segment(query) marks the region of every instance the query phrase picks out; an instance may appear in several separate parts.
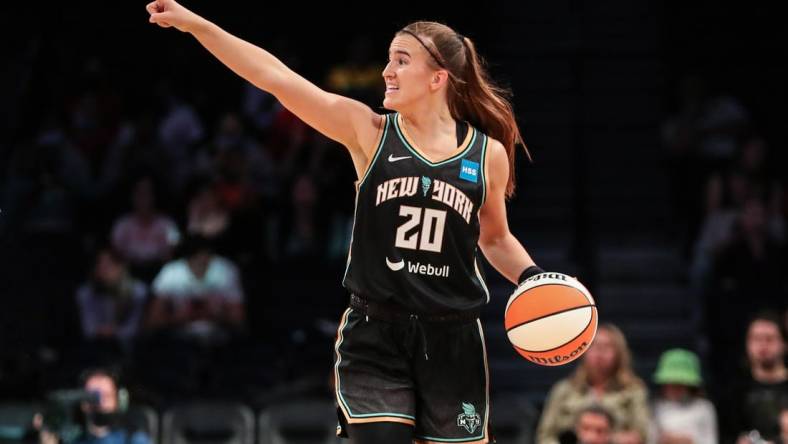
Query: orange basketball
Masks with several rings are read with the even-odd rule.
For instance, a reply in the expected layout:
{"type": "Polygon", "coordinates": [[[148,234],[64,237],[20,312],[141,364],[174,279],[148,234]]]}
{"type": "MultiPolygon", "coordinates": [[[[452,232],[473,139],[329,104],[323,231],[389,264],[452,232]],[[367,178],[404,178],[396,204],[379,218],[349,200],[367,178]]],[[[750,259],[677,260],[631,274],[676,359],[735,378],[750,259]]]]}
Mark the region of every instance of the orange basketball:
{"type": "Polygon", "coordinates": [[[508,338],[518,353],[530,361],[540,365],[551,366],[563,365],[580,357],[588,348],[595,337],[598,321],[598,315],[596,305],[589,291],[576,279],[562,273],[548,272],[533,276],[525,281],[517,288],[509,299],[505,313],[505,326],[508,338]]]}

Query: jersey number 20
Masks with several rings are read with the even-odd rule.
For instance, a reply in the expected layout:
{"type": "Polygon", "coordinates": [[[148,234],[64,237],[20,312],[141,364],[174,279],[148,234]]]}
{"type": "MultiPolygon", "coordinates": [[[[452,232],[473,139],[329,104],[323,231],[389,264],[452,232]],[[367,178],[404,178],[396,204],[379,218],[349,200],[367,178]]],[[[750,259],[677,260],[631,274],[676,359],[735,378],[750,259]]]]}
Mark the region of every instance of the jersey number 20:
{"type": "Polygon", "coordinates": [[[437,252],[441,251],[446,214],[446,211],[429,208],[424,208],[401,205],[399,211],[400,216],[409,217],[403,224],[399,226],[396,233],[395,246],[399,248],[437,252]],[[407,233],[421,224],[421,229],[408,235],[407,233]]]}

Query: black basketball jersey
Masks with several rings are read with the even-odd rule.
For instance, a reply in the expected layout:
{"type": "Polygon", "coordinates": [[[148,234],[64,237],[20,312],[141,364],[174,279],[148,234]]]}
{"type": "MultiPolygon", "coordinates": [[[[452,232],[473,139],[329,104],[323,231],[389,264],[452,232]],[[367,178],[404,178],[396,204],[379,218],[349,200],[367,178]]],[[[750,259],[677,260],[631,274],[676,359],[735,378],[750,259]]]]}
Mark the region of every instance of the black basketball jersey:
{"type": "Polygon", "coordinates": [[[477,308],[489,301],[489,294],[477,259],[479,230],[478,212],[486,197],[484,167],[487,136],[471,126],[456,155],[438,162],[431,162],[421,155],[403,127],[400,113],[386,115],[381,139],[365,174],[356,184],[356,202],[351,242],[343,284],[350,291],[369,299],[396,303],[418,313],[440,313],[477,308]]]}

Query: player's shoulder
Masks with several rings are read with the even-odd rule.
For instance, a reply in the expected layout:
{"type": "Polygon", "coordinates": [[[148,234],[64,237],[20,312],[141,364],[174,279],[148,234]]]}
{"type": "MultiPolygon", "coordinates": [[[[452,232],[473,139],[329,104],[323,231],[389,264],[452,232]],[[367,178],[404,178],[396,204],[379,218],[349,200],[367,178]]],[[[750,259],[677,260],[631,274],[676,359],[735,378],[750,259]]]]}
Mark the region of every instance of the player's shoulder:
{"type": "Polygon", "coordinates": [[[490,136],[486,136],[487,138],[487,151],[491,153],[498,153],[495,155],[500,155],[501,153],[506,154],[506,150],[503,144],[498,140],[490,136]]]}
{"type": "Polygon", "coordinates": [[[485,163],[497,171],[503,168],[508,168],[509,163],[507,150],[499,140],[488,136],[485,157],[485,163]]]}
{"type": "Polygon", "coordinates": [[[387,114],[380,114],[369,108],[369,112],[362,121],[357,130],[358,135],[357,146],[346,145],[351,151],[356,150],[360,151],[366,156],[372,156],[382,140],[383,135],[387,120],[387,114]]]}

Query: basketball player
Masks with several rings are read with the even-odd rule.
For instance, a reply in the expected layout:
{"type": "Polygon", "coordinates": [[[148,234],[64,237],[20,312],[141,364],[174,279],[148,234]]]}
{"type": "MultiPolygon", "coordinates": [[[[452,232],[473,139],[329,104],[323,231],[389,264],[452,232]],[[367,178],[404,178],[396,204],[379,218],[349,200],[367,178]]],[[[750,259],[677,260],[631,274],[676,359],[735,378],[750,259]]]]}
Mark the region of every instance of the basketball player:
{"type": "Polygon", "coordinates": [[[358,101],[324,91],[297,74],[270,53],[232,35],[171,0],[157,0],[147,5],[152,23],[190,33],[219,60],[244,79],[273,95],[288,109],[319,132],[348,148],[357,173],[355,219],[343,285],[351,292],[350,305],[342,317],[335,347],[335,386],[340,424],[337,432],[360,444],[390,444],[448,442],[485,443],[489,442],[488,378],[484,340],[478,314],[490,297],[477,260],[479,247],[495,269],[515,284],[541,271],[508,228],[505,201],[514,191],[513,167],[516,144],[523,144],[506,92],[492,85],[471,40],[436,22],[415,22],[396,33],[389,47],[389,61],[382,74],[386,89],[383,107],[397,112],[382,116],[358,101]]]}

